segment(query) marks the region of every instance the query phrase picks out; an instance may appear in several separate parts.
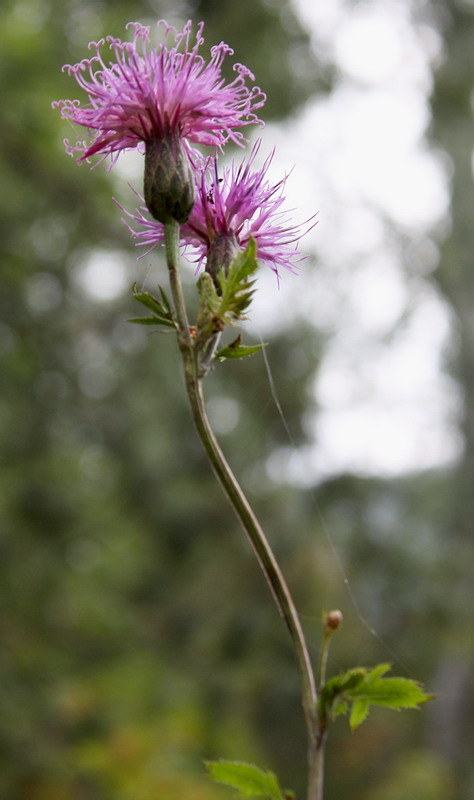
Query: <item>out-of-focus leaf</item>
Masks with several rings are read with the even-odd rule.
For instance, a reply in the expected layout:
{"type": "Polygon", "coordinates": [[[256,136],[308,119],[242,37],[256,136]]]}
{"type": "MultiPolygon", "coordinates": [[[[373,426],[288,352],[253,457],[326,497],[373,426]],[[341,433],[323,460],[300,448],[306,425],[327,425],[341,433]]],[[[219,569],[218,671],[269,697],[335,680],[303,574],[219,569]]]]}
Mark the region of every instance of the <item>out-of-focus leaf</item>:
{"type": "Polygon", "coordinates": [[[211,777],[215,781],[237,789],[241,797],[266,798],[266,800],[284,800],[278,781],[274,773],[260,768],[250,763],[229,761],[218,761],[216,762],[205,762],[211,777]]]}
{"type": "Polygon", "coordinates": [[[383,677],[390,668],[390,664],[383,663],[371,669],[358,667],[331,679],[326,684],[321,693],[320,708],[322,714],[330,714],[333,719],[347,710],[348,705],[352,704],[350,719],[350,725],[353,731],[366,719],[371,704],[394,709],[409,708],[418,708],[420,704],[432,699],[433,695],[426,694],[420,683],[411,679],[396,677],[387,678],[383,677]]]}

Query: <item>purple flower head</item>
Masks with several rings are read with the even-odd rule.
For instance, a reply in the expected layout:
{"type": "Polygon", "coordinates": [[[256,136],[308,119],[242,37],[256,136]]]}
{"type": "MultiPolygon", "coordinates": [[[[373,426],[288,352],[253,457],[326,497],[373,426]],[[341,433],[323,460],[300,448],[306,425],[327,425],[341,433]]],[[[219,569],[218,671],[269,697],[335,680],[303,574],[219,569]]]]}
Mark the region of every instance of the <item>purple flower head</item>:
{"type": "Polygon", "coordinates": [[[161,19],[157,26],[163,29],[163,41],[157,48],[150,48],[150,28],[137,23],[128,23],[134,30],[133,42],[124,42],[111,36],[89,45],[96,54],[74,65],[66,65],[62,68],[70,73],[88,96],[89,101],[82,106],[80,100],[61,100],[52,104],[61,110],[62,117],[84,127],[93,138],[91,142],[79,139],[75,144],[65,143],[67,154],[80,153],[83,160],[97,153],[102,155],[101,162],[110,154],[113,164],[121,151],[171,136],[195,143],[220,147],[229,139],[238,144],[242,144],[243,134],[237,129],[252,123],[261,123],[255,113],[265,103],[265,96],[258,87],[248,88],[246,82],[255,78],[241,63],[233,65],[237,75],[232,82],[226,83],[220,71],[225,57],[234,53],[225,43],[212,47],[210,59],[207,63],[198,51],[203,42],[203,22],[198,25],[194,45],[191,40],[192,22],[188,21],[181,33],[161,19]],[[115,58],[107,63],[102,49],[107,43],[115,58]]]}
{"type": "MultiPolygon", "coordinates": [[[[180,231],[182,244],[193,251],[198,260],[198,269],[210,258],[216,245],[223,256],[245,248],[251,237],[255,240],[258,260],[264,262],[279,276],[280,268],[295,272],[300,261],[304,258],[297,249],[298,240],[314,225],[292,225],[287,212],[280,209],[285,199],[283,193],[288,175],[275,184],[271,184],[266,176],[273,157],[273,151],[259,170],[253,170],[252,166],[260,146],[260,139],[254,146],[248,159],[238,165],[234,162],[219,175],[216,156],[209,159],[197,178],[196,199],[191,215],[180,231]]],[[[147,217],[145,207],[141,206],[133,215],[126,212],[131,221],[126,223],[139,246],[147,246],[146,254],[163,240],[163,226],[147,217]]]]}

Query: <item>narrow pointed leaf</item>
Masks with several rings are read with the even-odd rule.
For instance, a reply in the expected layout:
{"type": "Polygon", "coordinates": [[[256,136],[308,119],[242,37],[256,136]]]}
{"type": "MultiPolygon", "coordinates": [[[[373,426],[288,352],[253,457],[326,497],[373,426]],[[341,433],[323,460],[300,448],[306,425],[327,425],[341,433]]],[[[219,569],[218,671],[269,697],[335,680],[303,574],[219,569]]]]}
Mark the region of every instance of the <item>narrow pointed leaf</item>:
{"type": "Polygon", "coordinates": [[[127,322],[144,325],[159,325],[169,327],[175,327],[172,321],[163,317],[156,315],[148,317],[131,318],[127,322]]]}
{"type": "Polygon", "coordinates": [[[166,294],[164,290],[161,286],[157,287],[159,288],[161,298],[163,305],[170,314],[171,312],[171,305],[166,294]]]}
{"type": "Polygon", "coordinates": [[[263,344],[252,346],[238,345],[234,346],[230,345],[218,351],[215,356],[216,359],[240,359],[254,354],[262,350],[265,345],[263,344]]]}

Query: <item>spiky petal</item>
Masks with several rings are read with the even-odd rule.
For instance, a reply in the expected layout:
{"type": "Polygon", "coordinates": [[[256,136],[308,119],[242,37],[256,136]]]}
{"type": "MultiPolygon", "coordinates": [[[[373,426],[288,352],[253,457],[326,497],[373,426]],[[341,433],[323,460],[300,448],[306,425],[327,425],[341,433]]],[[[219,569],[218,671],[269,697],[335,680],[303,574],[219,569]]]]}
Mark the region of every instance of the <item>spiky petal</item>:
{"type": "Polygon", "coordinates": [[[84,127],[92,137],[91,142],[79,139],[74,145],[65,140],[66,151],[72,155],[78,152],[84,160],[97,153],[104,158],[111,155],[113,164],[121,151],[146,144],[152,138],[161,139],[171,132],[190,143],[221,146],[228,140],[241,144],[244,138],[240,128],[260,121],[255,113],[265,103],[265,96],[258,87],[248,88],[247,81],[255,78],[248,69],[239,63],[233,66],[238,76],[227,84],[222,76],[222,65],[225,57],[234,53],[224,42],[212,48],[208,62],[197,52],[203,43],[203,22],[198,25],[194,45],[191,41],[192,22],[188,21],[181,33],[161,19],[157,24],[162,31],[162,44],[150,48],[150,28],[137,23],[127,24],[134,30],[133,41],[124,42],[111,36],[89,45],[96,53],[90,58],[64,67],[88,96],[89,102],[82,105],[79,100],[60,100],[52,104],[61,110],[62,117],[84,127]],[[108,45],[114,60],[107,62],[102,50],[108,45]]]}

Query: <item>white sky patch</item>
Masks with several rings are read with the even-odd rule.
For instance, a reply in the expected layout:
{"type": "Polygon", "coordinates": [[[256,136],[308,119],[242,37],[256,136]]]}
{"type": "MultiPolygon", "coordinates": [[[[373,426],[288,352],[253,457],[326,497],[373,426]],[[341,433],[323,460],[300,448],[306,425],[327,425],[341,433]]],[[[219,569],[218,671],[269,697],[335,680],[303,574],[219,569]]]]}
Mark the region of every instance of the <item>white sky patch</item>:
{"type": "Polygon", "coordinates": [[[138,149],[123,151],[112,169],[112,175],[118,187],[123,191],[123,182],[131,183],[137,191],[142,191],[141,186],[143,182],[144,156],[138,149]]]}
{"type": "Polygon", "coordinates": [[[123,294],[130,282],[127,270],[127,262],[123,254],[119,251],[97,250],[89,254],[81,264],[75,270],[75,280],[80,289],[91,299],[97,302],[107,302],[115,300],[123,294]]]}
{"type": "Polygon", "coordinates": [[[406,37],[411,40],[411,29],[406,19],[395,18],[397,27],[397,35],[394,35],[394,15],[388,15],[381,10],[362,8],[342,20],[334,36],[334,54],[341,69],[354,78],[361,81],[383,83],[392,78],[397,69],[405,48],[406,37]]]}
{"type": "Polygon", "coordinates": [[[395,264],[389,257],[383,256],[367,257],[360,268],[354,273],[351,283],[351,293],[349,297],[348,309],[354,322],[365,336],[372,336],[383,335],[390,332],[397,323],[406,307],[408,290],[407,285],[395,264]]]}
{"type": "Polygon", "coordinates": [[[231,432],[236,426],[239,420],[240,414],[240,410],[237,401],[230,397],[224,396],[216,396],[209,399],[207,405],[208,411],[212,426],[218,434],[223,435],[231,432]]]}
{"type": "Polygon", "coordinates": [[[283,275],[280,291],[272,283],[272,276],[261,275],[251,316],[261,336],[278,326],[290,325],[297,314],[304,314],[330,339],[314,387],[317,412],[308,414],[307,429],[312,444],[303,450],[274,453],[267,466],[269,474],[307,483],[347,470],[362,474],[396,475],[451,463],[459,454],[461,445],[455,426],[461,403],[456,384],[443,372],[443,360],[452,332],[449,310],[428,277],[437,265],[436,231],[441,230],[449,210],[449,166],[443,155],[430,148],[425,137],[430,120],[429,97],[432,86],[432,64],[440,57],[441,41],[437,33],[426,25],[415,25],[410,21],[411,0],[376,0],[354,5],[342,0],[325,3],[295,0],[297,9],[310,28],[317,58],[335,63],[341,77],[331,95],[314,97],[296,118],[264,129],[262,155],[276,143],[276,154],[270,173],[275,180],[294,165],[286,190],[288,206],[302,220],[318,212],[318,226],[300,243],[303,250],[314,253],[316,260],[303,263],[300,277],[283,275]],[[406,237],[403,249],[394,231],[406,237]]]}

